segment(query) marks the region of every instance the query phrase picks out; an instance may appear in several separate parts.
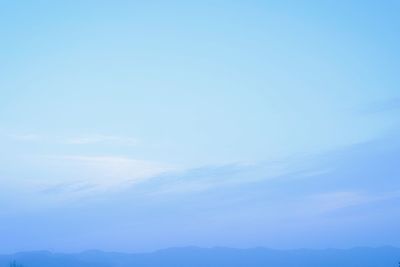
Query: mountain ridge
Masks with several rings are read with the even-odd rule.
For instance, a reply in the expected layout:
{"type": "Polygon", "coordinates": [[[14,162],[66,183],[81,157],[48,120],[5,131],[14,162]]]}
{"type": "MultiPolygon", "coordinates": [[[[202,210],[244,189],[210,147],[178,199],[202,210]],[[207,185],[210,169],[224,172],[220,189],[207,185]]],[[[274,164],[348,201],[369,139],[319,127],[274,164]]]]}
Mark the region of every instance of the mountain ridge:
{"type": "Polygon", "coordinates": [[[132,267],[136,266],[155,267],[246,267],[263,267],[267,266],[274,267],[290,266],[305,267],[384,267],[397,267],[400,260],[400,248],[391,246],[371,247],[357,247],[346,249],[292,249],[288,250],[259,247],[246,249],[223,247],[204,248],[191,246],[189,247],[175,247],[149,252],[134,253],[116,252],[106,252],[99,250],[89,250],[76,253],[58,253],[47,251],[29,251],[10,254],[0,254],[0,267],[7,266],[14,260],[26,267],[132,267]]]}

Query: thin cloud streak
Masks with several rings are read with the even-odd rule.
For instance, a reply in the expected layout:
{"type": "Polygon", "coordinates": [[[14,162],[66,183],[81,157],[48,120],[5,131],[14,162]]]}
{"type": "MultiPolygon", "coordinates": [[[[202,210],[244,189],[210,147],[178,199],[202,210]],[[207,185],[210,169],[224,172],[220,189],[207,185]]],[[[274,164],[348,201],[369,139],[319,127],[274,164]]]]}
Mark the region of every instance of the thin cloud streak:
{"type": "Polygon", "coordinates": [[[100,188],[107,188],[118,187],[129,182],[129,184],[140,182],[155,176],[161,175],[161,174],[175,170],[177,168],[167,164],[144,160],[133,159],[128,157],[108,156],[93,156],[73,155],[71,156],[56,156],[48,157],[49,160],[55,161],[59,164],[65,164],[71,168],[75,168],[79,171],[86,174],[86,180],[91,181],[100,188]]]}
{"type": "Polygon", "coordinates": [[[78,145],[97,144],[101,143],[108,144],[114,144],[130,146],[135,146],[139,143],[137,139],[129,137],[116,136],[110,135],[91,135],[93,136],[87,135],[89,136],[84,136],[76,137],[65,140],[65,143],[70,144],[78,145]]]}
{"type": "Polygon", "coordinates": [[[400,192],[394,191],[395,192],[377,193],[373,193],[354,191],[340,191],[336,192],[329,192],[312,195],[306,198],[306,203],[309,201],[308,205],[304,205],[310,210],[321,213],[332,212],[337,210],[344,209],[357,206],[370,204],[382,201],[393,199],[400,197],[400,192]]]}
{"type": "Polygon", "coordinates": [[[34,133],[12,134],[4,134],[5,137],[16,141],[33,142],[38,142],[58,144],[75,145],[91,145],[98,144],[132,146],[136,146],[140,143],[138,139],[131,137],[126,136],[110,135],[99,134],[85,135],[74,136],[66,137],[45,135],[34,133]]]}

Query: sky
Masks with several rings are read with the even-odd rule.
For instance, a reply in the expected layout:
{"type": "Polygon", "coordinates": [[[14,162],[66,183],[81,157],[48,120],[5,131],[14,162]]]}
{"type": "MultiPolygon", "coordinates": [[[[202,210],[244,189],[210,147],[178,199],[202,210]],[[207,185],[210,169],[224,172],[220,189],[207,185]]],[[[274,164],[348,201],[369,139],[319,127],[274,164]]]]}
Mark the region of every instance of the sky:
{"type": "Polygon", "coordinates": [[[11,1],[0,0],[0,219],[1,253],[34,250],[69,252],[96,249],[111,251],[147,251],[178,246],[225,247],[316,248],[393,245],[400,246],[400,167],[400,75],[399,2],[390,0],[288,1],[172,1],[33,0],[11,1]]]}

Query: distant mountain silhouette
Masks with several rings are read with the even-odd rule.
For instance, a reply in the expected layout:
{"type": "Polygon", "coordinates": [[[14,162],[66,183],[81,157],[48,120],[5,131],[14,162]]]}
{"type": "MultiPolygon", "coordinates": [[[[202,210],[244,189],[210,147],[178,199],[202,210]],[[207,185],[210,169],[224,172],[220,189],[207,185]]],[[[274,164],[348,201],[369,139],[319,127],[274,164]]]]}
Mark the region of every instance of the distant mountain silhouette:
{"type": "Polygon", "coordinates": [[[10,262],[14,260],[26,267],[283,267],[287,266],[294,267],[397,267],[400,260],[400,249],[392,247],[369,248],[337,249],[313,250],[308,249],[288,250],[275,250],[262,248],[244,249],[218,248],[206,248],[187,247],[183,248],[172,248],[149,253],[125,253],[105,252],[94,250],[74,254],[52,253],[44,251],[36,252],[25,252],[0,256],[0,267],[8,267],[10,262]]]}

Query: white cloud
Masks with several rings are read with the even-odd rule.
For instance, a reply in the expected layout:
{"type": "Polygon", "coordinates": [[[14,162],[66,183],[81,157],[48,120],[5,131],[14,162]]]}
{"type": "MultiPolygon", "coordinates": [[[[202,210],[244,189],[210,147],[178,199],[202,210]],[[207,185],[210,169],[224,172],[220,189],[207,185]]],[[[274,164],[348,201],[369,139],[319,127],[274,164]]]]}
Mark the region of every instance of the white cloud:
{"type": "MultiPolygon", "coordinates": [[[[74,162],[84,167],[86,167],[100,173],[104,176],[111,177],[119,177],[126,176],[128,180],[133,181],[137,181],[144,178],[154,176],[173,169],[172,167],[166,164],[158,163],[150,161],[140,160],[124,157],[102,156],[67,156],[61,158],[73,162],[74,162]]],[[[112,183],[115,181],[107,181],[112,183]]]]}
{"type": "MultiPolygon", "coordinates": [[[[20,163],[24,166],[29,166],[29,173],[20,173],[15,171],[14,174],[7,179],[1,179],[0,183],[2,187],[8,186],[13,189],[14,195],[18,197],[18,202],[21,202],[24,207],[35,209],[41,207],[56,206],[61,203],[86,199],[101,198],[111,193],[118,193],[123,190],[130,188],[136,184],[147,181],[164,173],[177,170],[177,167],[167,164],[153,161],[134,159],[126,157],[106,156],[66,155],[68,156],[32,156],[25,159],[26,161],[20,163]]],[[[12,194],[8,198],[13,200],[12,194]]]]}

